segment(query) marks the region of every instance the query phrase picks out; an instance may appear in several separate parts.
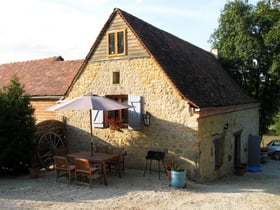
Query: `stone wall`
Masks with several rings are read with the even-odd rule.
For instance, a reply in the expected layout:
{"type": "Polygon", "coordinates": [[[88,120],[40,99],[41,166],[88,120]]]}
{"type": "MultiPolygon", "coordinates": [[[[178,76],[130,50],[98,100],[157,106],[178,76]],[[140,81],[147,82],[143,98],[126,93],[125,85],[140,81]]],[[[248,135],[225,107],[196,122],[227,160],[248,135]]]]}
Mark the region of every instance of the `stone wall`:
{"type": "MultiPolygon", "coordinates": [[[[115,60],[103,62],[96,62],[87,66],[84,71],[77,80],[68,98],[73,98],[90,92],[100,95],[115,95],[122,94],[143,96],[143,110],[151,113],[151,125],[148,127],[143,127],[141,131],[133,131],[123,128],[119,131],[113,131],[109,129],[95,128],[93,130],[96,142],[118,146],[125,147],[128,152],[126,163],[126,167],[143,168],[147,151],[152,148],[161,149],[167,151],[166,161],[179,159],[178,160],[184,162],[186,167],[192,166],[189,162],[198,157],[197,116],[191,113],[189,105],[174,89],[160,69],[152,62],[150,58],[143,58],[139,59],[115,60]],[[111,83],[112,72],[117,70],[120,71],[121,83],[116,85],[111,83]]],[[[89,134],[90,130],[89,115],[89,111],[58,111],[58,118],[61,120],[62,116],[67,116],[68,131],[67,138],[67,144],[70,151],[86,150],[90,150],[90,139],[89,134]]],[[[190,167],[189,172],[194,170],[190,167]]]]}
{"type": "Polygon", "coordinates": [[[199,127],[200,149],[200,160],[199,179],[204,180],[213,180],[219,178],[228,174],[233,174],[235,169],[234,168],[234,156],[235,142],[234,136],[236,133],[240,133],[241,141],[241,154],[240,161],[247,164],[248,139],[249,135],[259,135],[259,119],[258,115],[259,111],[258,108],[249,109],[227,112],[229,113],[216,115],[199,119],[199,127]],[[215,159],[214,155],[215,149],[214,145],[213,140],[217,135],[224,135],[223,142],[224,140],[223,162],[222,167],[215,171],[215,159]],[[224,130],[224,125],[228,123],[228,128],[224,130]]]}
{"type": "MultiPolygon", "coordinates": [[[[257,131],[257,125],[250,124],[250,119],[257,119],[255,110],[250,112],[245,111],[203,118],[198,120],[199,115],[193,112],[186,100],[183,100],[162,71],[148,56],[143,58],[105,61],[97,62],[89,64],[75,82],[74,86],[69,94],[68,99],[83,95],[90,92],[100,95],[137,95],[143,97],[143,112],[148,111],[151,115],[151,123],[149,127],[144,127],[139,131],[133,131],[123,128],[119,131],[111,130],[108,128],[93,128],[95,148],[98,145],[109,145],[126,148],[128,155],[125,162],[126,167],[143,169],[145,162],[145,156],[148,150],[153,149],[158,149],[167,151],[165,161],[172,161],[181,163],[186,167],[188,176],[193,179],[202,181],[217,178],[217,173],[212,166],[213,160],[211,139],[213,134],[221,132],[222,127],[226,121],[230,125],[226,135],[226,148],[231,148],[232,137],[232,133],[239,129],[247,130],[242,135],[242,139],[246,139],[249,132],[253,134],[253,130],[257,131]],[[120,71],[120,84],[112,84],[112,71],[120,71]]],[[[85,150],[90,151],[90,132],[89,111],[58,111],[57,119],[62,119],[63,115],[67,117],[67,145],[70,152],[85,150]]],[[[225,174],[233,165],[230,161],[228,166],[223,166],[220,173],[225,174]]],[[[226,149],[226,153],[231,153],[230,149],[226,149]]],[[[153,164],[153,169],[157,169],[157,165],[153,164]]]]}

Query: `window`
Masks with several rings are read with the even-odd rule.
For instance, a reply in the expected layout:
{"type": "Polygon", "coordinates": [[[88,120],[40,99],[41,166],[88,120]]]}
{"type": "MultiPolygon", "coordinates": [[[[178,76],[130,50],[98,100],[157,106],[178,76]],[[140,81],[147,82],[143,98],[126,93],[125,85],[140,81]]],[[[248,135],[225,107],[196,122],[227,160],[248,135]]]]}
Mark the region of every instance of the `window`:
{"type": "Polygon", "coordinates": [[[112,81],[113,84],[120,84],[120,72],[113,72],[113,76],[112,81]]]}
{"type": "MultiPolygon", "coordinates": [[[[115,118],[119,119],[122,128],[123,127],[128,127],[128,110],[126,109],[122,109],[120,110],[109,111],[105,114],[108,115],[105,117],[110,118],[115,118]]],[[[117,101],[120,103],[124,103],[128,100],[128,96],[126,95],[108,95],[110,96],[105,96],[107,97],[117,101]]]]}
{"type": "Polygon", "coordinates": [[[121,103],[127,104],[131,106],[127,109],[118,110],[110,111],[92,110],[92,119],[93,127],[98,128],[106,128],[109,126],[107,121],[106,118],[108,119],[114,117],[112,118],[117,118],[121,123],[120,127],[124,128],[128,128],[130,130],[141,130],[142,126],[142,116],[141,112],[142,108],[142,97],[140,96],[124,95],[107,95],[106,97],[110,98],[117,101],[121,103]]]}
{"type": "Polygon", "coordinates": [[[107,54],[108,56],[112,56],[125,55],[126,53],[126,35],[125,30],[121,30],[123,31],[119,31],[109,32],[107,34],[107,54]]]}
{"type": "Polygon", "coordinates": [[[110,55],[114,55],[115,53],[115,34],[113,33],[109,33],[108,36],[108,54],[110,55]]]}

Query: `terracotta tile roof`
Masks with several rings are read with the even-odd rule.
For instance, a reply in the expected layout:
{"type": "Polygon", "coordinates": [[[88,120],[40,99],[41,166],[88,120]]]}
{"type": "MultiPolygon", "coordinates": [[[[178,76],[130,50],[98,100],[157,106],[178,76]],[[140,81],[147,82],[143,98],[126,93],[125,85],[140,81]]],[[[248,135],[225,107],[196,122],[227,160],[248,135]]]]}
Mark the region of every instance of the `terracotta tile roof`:
{"type": "Polygon", "coordinates": [[[79,70],[79,69],[82,64],[83,60],[79,60],[65,61],[61,56],[57,56],[48,58],[21,62],[17,62],[5,64],[0,65],[0,88],[8,84],[13,76],[15,75],[19,78],[20,83],[24,85],[24,89],[26,93],[31,96],[62,96],[65,94],[73,79],[79,70]]]}
{"type": "Polygon", "coordinates": [[[249,96],[231,77],[221,66],[215,56],[169,33],[159,29],[131,15],[126,12],[119,9],[115,9],[108,21],[117,13],[121,16],[143,45],[159,64],[181,94],[184,97],[194,105],[201,108],[210,107],[217,107],[252,103],[256,103],[255,99],[249,96]]]}

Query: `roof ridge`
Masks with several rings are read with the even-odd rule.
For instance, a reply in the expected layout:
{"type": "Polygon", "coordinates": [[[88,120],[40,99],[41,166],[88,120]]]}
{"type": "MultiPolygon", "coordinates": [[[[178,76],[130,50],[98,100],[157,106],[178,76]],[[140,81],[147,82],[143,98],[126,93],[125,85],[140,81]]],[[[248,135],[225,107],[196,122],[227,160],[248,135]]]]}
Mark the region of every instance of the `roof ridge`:
{"type": "Polygon", "coordinates": [[[68,62],[79,61],[84,61],[86,59],[82,58],[80,59],[74,59],[68,60],[64,60],[64,62],[68,62]]]}
{"type": "Polygon", "coordinates": [[[0,64],[0,66],[5,65],[19,64],[22,63],[34,62],[46,60],[60,61],[58,60],[63,61],[64,61],[64,60],[62,56],[51,56],[53,57],[42,58],[29,60],[21,61],[17,61],[6,63],[0,64]]]}
{"type": "MultiPolygon", "coordinates": [[[[127,16],[129,16],[134,19],[141,21],[143,23],[147,24],[147,26],[151,27],[165,34],[174,38],[175,39],[180,40],[180,41],[190,45],[194,47],[198,48],[206,52],[207,53],[211,54],[212,53],[208,51],[187,41],[180,37],[171,33],[171,32],[166,31],[148,22],[127,12],[123,10],[118,8],[114,8],[113,12],[119,12],[120,15],[127,21],[128,21],[126,17],[127,16]]],[[[127,23],[130,25],[132,25],[129,22],[127,23]]],[[[140,39],[142,38],[140,37],[139,37],[140,39]]],[[[133,26],[132,27],[133,29],[133,26]]]]}

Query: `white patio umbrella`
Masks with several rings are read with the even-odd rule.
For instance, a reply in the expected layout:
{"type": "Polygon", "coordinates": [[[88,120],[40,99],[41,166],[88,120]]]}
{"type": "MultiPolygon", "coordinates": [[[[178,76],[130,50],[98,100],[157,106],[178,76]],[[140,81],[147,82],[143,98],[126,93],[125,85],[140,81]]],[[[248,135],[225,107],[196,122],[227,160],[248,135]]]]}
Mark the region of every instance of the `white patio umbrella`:
{"type": "MultiPolygon", "coordinates": [[[[96,95],[91,94],[93,93],[88,93],[88,94],[73,99],[68,101],[62,102],[53,106],[51,106],[45,109],[46,110],[50,111],[63,110],[89,110],[90,112],[90,132],[92,138],[92,132],[92,110],[109,111],[129,108],[131,106],[123,104],[111,99],[104,97],[96,95]]],[[[93,154],[93,144],[91,140],[91,154],[93,154]]]]}

